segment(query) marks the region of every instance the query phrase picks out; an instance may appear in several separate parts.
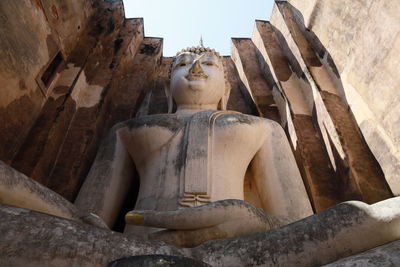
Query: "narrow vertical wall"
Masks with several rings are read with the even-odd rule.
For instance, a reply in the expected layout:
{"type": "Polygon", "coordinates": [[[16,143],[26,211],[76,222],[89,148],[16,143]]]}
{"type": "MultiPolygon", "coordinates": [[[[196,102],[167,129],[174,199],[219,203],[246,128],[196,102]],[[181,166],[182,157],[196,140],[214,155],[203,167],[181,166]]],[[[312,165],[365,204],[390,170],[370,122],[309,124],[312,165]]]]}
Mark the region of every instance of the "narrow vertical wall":
{"type": "MultiPolygon", "coordinates": [[[[340,80],[331,73],[321,61],[305,36],[306,31],[303,24],[299,20],[294,10],[290,4],[286,2],[277,2],[275,11],[271,17],[272,23],[275,23],[277,28],[284,33],[286,40],[290,39],[289,47],[292,51],[297,50],[293,58],[300,65],[308,80],[315,88],[315,98],[323,101],[316,106],[323,106],[322,111],[319,107],[320,124],[330,118],[334,126],[326,131],[325,140],[326,145],[333,140],[335,135],[339,137],[334,144],[336,150],[343,150],[343,155],[335,159],[341,179],[342,190],[344,195],[344,199],[359,199],[368,203],[373,203],[388,198],[392,195],[380,167],[363,138],[354,119],[351,111],[343,98],[344,93],[340,80]],[[322,114],[323,109],[327,111],[327,114],[322,114]]],[[[320,128],[324,128],[322,123],[320,128]]]]}
{"type": "MultiPolygon", "coordinates": [[[[25,139],[21,140],[22,145],[16,152],[11,163],[13,167],[45,185],[70,200],[74,199],[85,177],[97,150],[98,143],[111,126],[120,121],[128,119],[134,116],[145,94],[153,85],[156,70],[161,61],[162,45],[162,38],[143,38],[143,19],[125,19],[122,1],[105,2],[101,1],[94,1],[97,5],[96,14],[90,18],[80,37],[75,36],[71,42],[75,45],[72,49],[66,41],[64,49],[71,50],[57,69],[54,79],[43,98],[44,104],[29,130],[25,139]]],[[[57,31],[62,31],[70,37],[62,27],[57,31]]],[[[70,29],[71,25],[67,23],[63,25],[70,29]]],[[[67,14],[59,14],[60,19],[67,14]]],[[[61,25],[51,25],[56,28],[61,25]]]]}
{"type": "Polygon", "coordinates": [[[115,46],[123,33],[120,29],[124,25],[125,35],[130,31],[142,31],[141,27],[143,26],[141,21],[132,21],[123,25],[123,10],[122,5],[114,4],[107,10],[103,9],[92,22],[66,61],[64,66],[58,73],[53,87],[41,111],[40,115],[31,129],[28,136],[13,161],[12,166],[45,185],[66,196],[69,191],[68,187],[73,187],[76,183],[73,179],[69,181],[68,185],[62,190],[56,188],[56,184],[63,184],[64,177],[68,177],[72,174],[79,175],[86,156],[87,148],[95,137],[94,123],[102,103],[101,99],[113,70],[109,66],[114,58],[121,55],[115,46]],[[57,179],[52,179],[53,173],[58,171],[57,179]],[[60,158],[64,163],[63,172],[60,166],[60,158]]]}
{"type": "Polygon", "coordinates": [[[400,82],[400,77],[398,73],[398,62],[400,47],[400,2],[395,0],[352,1],[348,0],[307,2],[296,0],[290,0],[290,9],[294,16],[294,20],[301,28],[302,34],[316,53],[321,64],[332,80],[340,81],[343,90],[339,96],[347,103],[365,140],[382,169],[386,179],[394,195],[400,195],[400,101],[397,87],[400,82]]]}
{"type": "Polygon", "coordinates": [[[247,89],[257,107],[260,116],[280,122],[280,114],[273,96],[272,87],[266,80],[259,66],[254,43],[248,38],[232,38],[232,59],[236,66],[240,78],[247,89]]]}
{"type": "Polygon", "coordinates": [[[68,56],[75,45],[78,37],[82,34],[89,18],[97,7],[89,0],[80,1],[79,4],[72,1],[65,1],[61,2],[52,0],[23,0],[19,1],[5,0],[0,2],[0,83],[3,87],[0,91],[0,140],[0,160],[10,163],[24,140],[30,128],[38,116],[42,106],[48,97],[52,84],[44,85],[41,79],[49,65],[57,55],[59,60],[68,56]],[[67,23],[69,27],[64,27],[67,23]]]}
{"type": "Polygon", "coordinates": [[[260,115],[257,107],[253,100],[249,91],[244,84],[240,78],[234,62],[231,57],[226,56],[228,57],[224,57],[224,68],[226,73],[227,85],[226,85],[229,92],[229,96],[227,104],[227,110],[235,110],[241,112],[245,114],[256,115],[260,115]]]}
{"type": "Polygon", "coordinates": [[[335,204],[341,202],[338,177],[335,172],[329,157],[328,151],[324,145],[319,127],[315,122],[316,121],[314,112],[315,106],[312,88],[304,77],[302,72],[296,72],[296,66],[291,64],[280,45],[278,39],[279,32],[268,22],[264,21],[256,21],[252,38],[259,52],[260,60],[264,60],[271,68],[272,74],[276,83],[280,87],[289,107],[294,128],[294,132],[289,131],[289,136],[293,143],[294,152],[313,206],[316,211],[320,211],[335,204]],[[290,135],[296,134],[296,140],[290,135]]]}

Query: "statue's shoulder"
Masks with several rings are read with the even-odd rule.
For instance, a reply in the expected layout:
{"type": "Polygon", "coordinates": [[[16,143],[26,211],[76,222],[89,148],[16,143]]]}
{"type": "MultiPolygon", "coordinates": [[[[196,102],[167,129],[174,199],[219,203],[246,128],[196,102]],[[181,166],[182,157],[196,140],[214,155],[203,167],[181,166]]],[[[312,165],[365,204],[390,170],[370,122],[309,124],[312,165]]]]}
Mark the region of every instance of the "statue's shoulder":
{"type": "Polygon", "coordinates": [[[273,128],[277,127],[281,128],[281,125],[275,121],[261,117],[252,115],[245,114],[237,112],[231,111],[224,111],[221,117],[221,121],[224,123],[237,123],[253,125],[258,125],[261,127],[266,127],[273,128]]]}
{"type": "Polygon", "coordinates": [[[156,126],[160,127],[167,128],[173,131],[180,128],[184,122],[181,117],[174,114],[156,114],[154,115],[148,115],[137,118],[130,119],[116,124],[113,128],[115,129],[126,128],[132,130],[144,127],[156,127],[156,126]]]}

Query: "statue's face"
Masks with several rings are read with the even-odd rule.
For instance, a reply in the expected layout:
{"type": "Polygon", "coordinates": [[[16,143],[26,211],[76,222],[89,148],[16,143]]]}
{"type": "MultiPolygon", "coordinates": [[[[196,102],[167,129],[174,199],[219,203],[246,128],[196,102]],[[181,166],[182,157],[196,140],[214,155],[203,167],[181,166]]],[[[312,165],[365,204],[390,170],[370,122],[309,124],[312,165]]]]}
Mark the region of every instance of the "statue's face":
{"type": "Polygon", "coordinates": [[[170,87],[172,95],[177,105],[190,104],[200,105],[213,104],[218,104],[224,94],[225,87],[224,72],[222,62],[216,54],[212,52],[207,52],[200,55],[188,52],[184,52],[177,57],[172,67],[170,87]]]}

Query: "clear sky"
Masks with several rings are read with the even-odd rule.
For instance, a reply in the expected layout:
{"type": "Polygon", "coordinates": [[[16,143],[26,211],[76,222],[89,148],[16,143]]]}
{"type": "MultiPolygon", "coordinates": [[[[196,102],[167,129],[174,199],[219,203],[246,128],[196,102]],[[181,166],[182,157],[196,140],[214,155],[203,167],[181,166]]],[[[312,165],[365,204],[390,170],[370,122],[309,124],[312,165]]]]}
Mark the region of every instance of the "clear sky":
{"type": "Polygon", "coordinates": [[[172,56],[183,48],[199,45],[200,35],[203,38],[204,46],[213,48],[222,55],[230,55],[231,37],[244,37],[251,38],[255,19],[265,20],[269,20],[273,4],[273,0],[124,0],[125,13],[127,18],[133,18],[144,17],[145,36],[150,37],[160,37],[164,38],[164,56],[172,56]]]}

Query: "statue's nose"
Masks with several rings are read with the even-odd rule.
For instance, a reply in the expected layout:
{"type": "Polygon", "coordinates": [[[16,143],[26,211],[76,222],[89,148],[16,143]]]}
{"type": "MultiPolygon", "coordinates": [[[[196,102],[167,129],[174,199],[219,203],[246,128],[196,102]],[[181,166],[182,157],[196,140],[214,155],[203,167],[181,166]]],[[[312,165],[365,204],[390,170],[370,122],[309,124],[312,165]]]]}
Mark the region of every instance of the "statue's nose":
{"type": "Polygon", "coordinates": [[[189,71],[192,74],[196,74],[203,73],[203,69],[202,69],[199,61],[197,60],[195,60],[189,71]]]}

